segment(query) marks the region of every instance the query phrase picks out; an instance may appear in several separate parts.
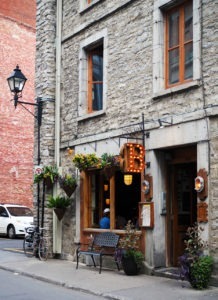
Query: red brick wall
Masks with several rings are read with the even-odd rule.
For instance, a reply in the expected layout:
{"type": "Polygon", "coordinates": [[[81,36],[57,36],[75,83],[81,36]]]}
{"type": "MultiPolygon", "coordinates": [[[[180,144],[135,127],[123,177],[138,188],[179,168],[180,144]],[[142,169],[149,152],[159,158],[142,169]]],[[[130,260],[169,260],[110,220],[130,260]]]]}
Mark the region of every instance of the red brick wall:
{"type": "MultiPolygon", "coordinates": [[[[33,102],[35,97],[34,88],[35,64],[35,22],[36,6],[35,1],[29,0],[1,0],[0,3],[0,202],[17,203],[24,204],[32,207],[33,203],[32,186],[33,179],[32,175],[33,167],[33,142],[34,138],[33,133],[34,117],[29,113],[20,105],[15,109],[11,100],[13,97],[11,94],[6,80],[18,63],[24,75],[28,78],[24,89],[22,101],[33,102]]],[[[27,109],[33,111],[33,106],[26,106],[27,109]]]]}
{"type": "Polygon", "coordinates": [[[0,14],[4,15],[4,16],[12,19],[19,23],[26,24],[34,28],[35,28],[36,24],[36,0],[1,0],[0,3],[0,14]]]}

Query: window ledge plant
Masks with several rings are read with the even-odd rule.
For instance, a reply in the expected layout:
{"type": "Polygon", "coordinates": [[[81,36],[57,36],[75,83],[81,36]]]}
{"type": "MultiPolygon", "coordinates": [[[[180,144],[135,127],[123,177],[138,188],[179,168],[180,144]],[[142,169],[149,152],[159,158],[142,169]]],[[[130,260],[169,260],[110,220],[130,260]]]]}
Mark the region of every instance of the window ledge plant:
{"type": "Polygon", "coordinates": [[[180,269],[180,273],[181,279],[187,279],[190,283],[193,288],[198,289],[203,289],[208,287],[212,272],[213,262],[211,255],[204,255],[204,251],[207,247],[207,243],[202,240],[201,235],[203,228],[196,223],[191,227],[189,227],[186,234],[187,236],[187,240],[185,240],[186,250],[185,248],[185,253],[181,256],[179,258],[180,269]]]}
{"type": "Polygon", "coordinates": [[[119,248],[115,254],[115,258],[118,263],[122,263],[123,268],[124,272],[128,275],[137,275],[139,272],[142,266],[143,260],[144,262],[144,257],[143,253],[139,250],[139,245],[138,245],[140,237],[136,232],[136,229],[130,220],[129,220],[126,226],[125,235],[120,239],[119,244],[119,248]]]}
{"type": "Polygon", "coordinates": [[[77,168],[81,171],[85,170],[92,167],[98,167],[100,163],[100,159],[97,157],[95,153],[90,153],[92,154],[75,154],[72,160],[72,161],[77,168]]]}
{"type": "Polygon", "coordinates": [[[102,154],[102,156],[101,157],[97,157],[95,153],[90,153],[92,154],[77,154],[73,157],[72,161],[74,164],[80,171],[89,169],[90,168],[94,168],[105,169],[109,167],[119,166],[120,162],[119,161],[119,156],[117,155],[113,155],[106,153],[102,154]]]}

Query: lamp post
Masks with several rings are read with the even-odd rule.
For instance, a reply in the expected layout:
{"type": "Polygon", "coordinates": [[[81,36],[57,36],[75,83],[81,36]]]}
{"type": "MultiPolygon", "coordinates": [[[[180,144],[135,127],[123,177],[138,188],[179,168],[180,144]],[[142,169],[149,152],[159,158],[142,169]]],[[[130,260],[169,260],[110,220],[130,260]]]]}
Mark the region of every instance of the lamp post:
{"type": "MultiPolygon", "coordinates": [[[[9,86],[10,90],[14,96],[14,105],[16,109],[18,103],[35,106],[37,107],[37,116],[33,116],[37,119],[37,130],[38,128],[37,135],[37,162],[39,166],[41,161],[40,150],[40,131],[42,116],[42,98],[37,98],[37,102],[35,103],[27,102],[18,100],[22,97],[22,92],[25,85],[25,83],[27,79],[24,75],[19,68],[18,64],[11,74],[7,79],[9,86]]],[[[37,231],[39,231],[39,223],[40,203],[40,186],[38,182],[37,185],[37,231]]]]}

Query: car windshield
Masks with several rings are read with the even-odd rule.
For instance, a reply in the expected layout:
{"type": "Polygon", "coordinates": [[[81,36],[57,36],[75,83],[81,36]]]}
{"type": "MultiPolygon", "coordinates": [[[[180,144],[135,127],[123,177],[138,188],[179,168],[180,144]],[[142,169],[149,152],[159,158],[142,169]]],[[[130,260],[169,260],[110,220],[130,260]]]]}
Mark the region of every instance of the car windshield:
{"type": "Polygon", "coordinates": [[[33,213],[32,212],[29,208],[25,207],[7,207],[8,210],[12,216],[33,216],[33,213]]]}

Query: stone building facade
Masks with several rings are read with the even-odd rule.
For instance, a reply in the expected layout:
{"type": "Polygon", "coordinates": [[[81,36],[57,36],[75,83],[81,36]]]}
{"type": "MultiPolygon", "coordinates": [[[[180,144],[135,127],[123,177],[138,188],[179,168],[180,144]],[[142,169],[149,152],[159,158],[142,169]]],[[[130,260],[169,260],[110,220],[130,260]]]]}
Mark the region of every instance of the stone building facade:
{"type": "MultiPolygon", "coordinates": [[[[12,101],[13,97],[10,92],[7,79],[15,68],[17,64],[28,79],[23,92],[23,101],[33,102],[35,94],[34,89],[35,65],[35,43],[36,9],[36,3],[31,0],[2,0],[0,3],[0,82],[1,89],[0,98],[0,137],[1,142],[0,147],[0,203],[13,203],[25,205],[33,208],[33,195],[32,191],[33,175],[33,154],[34,132],[34,117],[19,104],[15,110],[12,101]]],[[[28,108],[33,114],[33,106],[28,108]]]]}
{"type": "MultiPolygon", "coordinates": [[[[153,225],[142,219],[138,230],[141,237],[141,248],[144,252],[147,270],[150,271],[158,267],[173,266],[177,265],[177,259],[183,250],[183,239],[188,225],[198,220],[204,229],[203,239],[208,240],[210,253],[214,258],[215,265],[214,274],[217,274],[218,247],[217,198],[218,165],[217,154],[218,140],[217,129],[218,117],[216,74],[217,50],[215,46],[217,39],[217,26],[215,1],[209,0],[188,1],[188,13],[191,17],[184,20],[191,36],[192,51],[184,72],[187,80],[179,80],[179,84],[167,83],[166,74],[165,36],[171,32],[167,28],[167,15],[173,23],[174,12],[184,8],[187,2],[183,1],[155,0],[125,0],[115,1],[96,0],[90,1],[80,0],[37,0],[36,93],[54,97],[56,103],[45,103],[43,110],[42,133],[42,161],[43,165],[55,163],[63,174],[71,172],[77,175],[79,186],[73,196],[73,203],[60,223],[49,210],[45,208],[45,223],[50,233],[53,252],[73,260],[75,248],[74,243],[100,231],[95,219],[101,216],[99,209],[105,207],[103,190],[101,186],[106,180],[110,190],[111,230],[121,235],[125,232],[116,225],[117,213],[124,214],[126,218],[132,217],[130,210],[134,211],[139,219],[142,218],[141,209],[148,209],[148,217],[153,225]],[[144,144],[146,151],[145,159],[146,165],[145,173],[133,175],[133,184],[127,188],[122,182],[123,173],[119,170],[109,178],[102,177],[98,170],[80,173],[73,165],[72,158],[75,153],[95,153],[99,157],[106,152],[113,155],[119,155],[122,146],[129,142],[139,144],[144,144]],[[203,197],[195,191],[194,181],[201,169],[206,174],[204,178],[208,188],[203,197]],[[142,191],[142,181],[148,177],[153,191],[148,198],[142,191]],[[97,69],[96,74],[89,78],[90,65],[89,56],[97,69]],[[89,82],[92,81],[91,103],[89,99],[89,82]],[[102,96],[96,100],[95,97],[98,93],[102,96]],[[97,201],[103,201],[99,207],[97,201]]],[[[52,192],[57,195],[60,191],[57,185],[52,192]]],[[[174,77],[174,63],[172,59],[171,71],[174,77]]]]}

